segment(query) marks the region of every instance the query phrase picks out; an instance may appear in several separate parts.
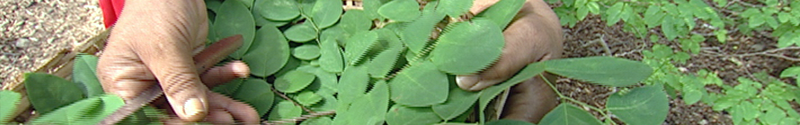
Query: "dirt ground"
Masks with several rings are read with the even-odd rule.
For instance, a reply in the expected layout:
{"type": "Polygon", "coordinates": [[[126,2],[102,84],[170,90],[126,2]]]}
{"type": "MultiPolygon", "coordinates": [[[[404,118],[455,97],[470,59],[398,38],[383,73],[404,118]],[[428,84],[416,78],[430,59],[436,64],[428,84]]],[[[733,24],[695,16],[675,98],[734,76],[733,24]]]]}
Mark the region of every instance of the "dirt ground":
{"type": "MultiPolygon", "coordinates": [[[[21,73],[30,71],[44,63],[60,50],[67,49],[95,35],[103,30],[101,12],[97,4],[97,0],[2,0],[0,4],[0,12],[2,16],[0,20],[0,50],[0,65],[0,80],[9,81],[21,73]]],[[[751,78],[753,73],[766,72],[771,76],[776,77],[782,70],[792,66],[797,66],[800,62],[761,54],[756,54],[777,48],[775,38],[763,33],[755,33],[751,36],[740,34],[731,34],[727,43],[723,44],[716,42],[705,42],[701,45],[703,52],[693,55],[687,64],[677,66],[684,69],[689,73],[693,73],[701,69],[705,69],[719,74],[726,84],[738,84],[735,79],[739,77],[746,77],[751,78]]],[[[643,50],[648,50],[654,43],[648,39],[638,39],[633,34],[622,32],[622,25],[607,26],[597,16],[589,17],[572,28],[564,28],[565,36],[565,57],[608,56],[622,57],[641,61],[643,50]],[[606,52],[600,44],[589,42],[601,39],[606,43],[610,50],[606,52]]],[[[680,98],[670,100],[670,113],[664,124],[732,124],[728,113],[712,111],[710,106],[702,104],[685,105],[680,98]]],[[[558,89],[564,94],[597,107],[603,107],[608,96],[614,92],[611,88],[584,83],[576,80],[561,78],[558,82],[558,89]]],[[[777,54],[797,58],[800,54],[800,48],[774,52],[777,54]]],[[[662,40],[656,42],[671,45],[673,49],[680,50],[674,42],[662,40]]],[[[795,84],[791,79],[781,79],[788,83],[795,84]]],[[[716,88],[707,88],[711,90],[716,88]]]]}
{"type": "Polygon", "coordinates": [[[95,35],[103,30],[101,11],[96,0],[1,0],[0,6],[0,36],[0,80],[4,81],[11,81],[21,73],[32,71],[37,67],[43,65],[58,52],[65,49],[71,49],[73,45],[77,45],[90,37],[95,35]]]}

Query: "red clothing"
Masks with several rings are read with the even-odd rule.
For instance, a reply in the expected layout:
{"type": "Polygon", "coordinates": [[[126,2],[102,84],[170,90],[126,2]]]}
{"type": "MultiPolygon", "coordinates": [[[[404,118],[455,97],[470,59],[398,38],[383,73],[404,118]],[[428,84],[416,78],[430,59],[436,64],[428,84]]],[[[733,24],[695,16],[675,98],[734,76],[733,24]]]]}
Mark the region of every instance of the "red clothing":
{"type": "Polygon", "coordinates": [[[113,25],[117,20],[123,8],[125,0],[99,0],[99,3],[103,13],[104,23],[105,27],[107,28],[113,25]]]}

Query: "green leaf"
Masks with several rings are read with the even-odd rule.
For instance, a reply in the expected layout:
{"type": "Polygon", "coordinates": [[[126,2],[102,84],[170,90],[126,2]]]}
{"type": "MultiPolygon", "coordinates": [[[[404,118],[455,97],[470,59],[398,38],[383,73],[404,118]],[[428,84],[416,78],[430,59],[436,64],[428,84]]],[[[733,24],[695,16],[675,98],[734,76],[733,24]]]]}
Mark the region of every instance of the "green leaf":
{"type": "Polygon", "coordinates": [[[800,66],[793,66],[795,67],[791,67],[783,70],[780,75],[781,78],[792,77],[800,77],[800,66]]]}
{"type": "Polygon", "coordinates": [[[401,22],[409,22],[414,20],[420,16],[419,5],[415,0],[393,0],[383,5],[378,9],[378,13],[382,16],[387,18],[393,20],[401,22]]]}
{"type": "Polygon", "coordinates": [[[334,120],[333,124],[350,125],[376,125],[383,124],[384,120],[385,120],[389,104],[389,94],[386,82],[381,80],[374,84],[374,86],[372,90],[360,98],[354,101],[346,112],[340,112],[334,120]]]}
{"type": "Polygon", "coordinates": [[[480,121],[483,122],[484,120],[483,113],[484,109],[488,106],[489,102],[504,90],[508,89],[512,86],[529,79],[533,77],[539,77],[538,74],[544,72],[545,67],[544,63],[539,62],[537,63],[533,63],[528,65],[524,68],[518,73],[511,78],[501,83],[487,88],[481,91],[479,99],[479,109],[481,116],[480,121]]]}
{"type": "Polygon", "coordinates": [[[500,119],[502,120],[490,121],[492,122],[487,122],[486,125],[535,125],[532,123],[528,123],[530,122],[516,120],[506,119],[500,119]]]}
{"type": "Polygon", "coordinates": [[[321,28],[326,28],[332,25],[338,21],[339,17],[342,13],[343,9],[342,10],[342,5],[343,5],[341,0],[319,0],[315,2],[315,5],[312,10],[312,13],[311,17],[318,28],[323,29],[321,28]]]}
{"type": "Polygon", "coordinates": [[[339,106],[347,106],[355,100],[365,94],[366,90],[369,83],[369,77],[365,68],[361,67],[352,66],[345,69],[341,76],[339,80],[338,88],[339,92],[337,98],[339,102],[339,106]]]}
{"type": "Polygon", "coordinates": [[[383,17],[378,14],[378,10],[381,6],[384,3],[380,0],[362,0],[362,6],[364,11],[369,18],[370,19],[376,19],[383,20],[383,17]]]}
{"type": "Polygon", "coordinates": [[[451,17],[457,18],[464,14],[468,13],[469,10],[473,3],[473,1],[469,0],[442,0],[436,8],[437,12],[440,12],[446,14],[451,17]]]}
{"type": "Polygon", "coordinates": [[[3,90],[1,91],[0,92],[0,100],[4,100],[5,101],[0,102],[0,124],[8,124],[8,122],[14,118],[13,114],[16,109],[17,111],[17,105],[21,99],[21,94],[18,93],[13,91],[7,90],[3,90]]]}
{"type": "Polygon", "coordinates": [[[228,82],[221,85],[219,85],[213,88],[212,89],[213,92],[219,93],[223,95],[229,96],[233,96],[239,89],[241,85],[244,81],[244,79],[238,78],[228,82]]]}
{"type": "Polygon", "coordinates": [[[793,18],[791,14],[786,12],[782,12],[778,13],[778,21],[781,23],[785,23],[789,21],[789,20],[793,18]]]}
{"type": "Polygon", "coordinates": [[[452,32],[446,32],[441,36],[439,38],[435,48],[431,53],[431,59],[437,68],[445,72],[457,75],[464,75],[478,72],[493,63],[499,57],[502,52],[503,47],[505,43],[501,29],[495,25],[492,21],[478,18],[479,19],[473,19],[472,22],[460,22],[448,27],[448,31],[454,31],[452,32]]]}
{"type": "Polygon", "coordinates": [[[257,36],[254,42],[251,47],[248,51],[244,56],[242,60],[247,63],[250,68],[252,74],[256,76],[263,77],[269,76],[275,73],[287,64],[290,56],[289,44],[288,43],[281,32],[275,27],[268,27],[261,27],[257,32],[257,36]]]}
{"type": "Polygon", "coordinates": [[[422,107],[445,102],[448,96],[448,89],[449,83],[446,74],[437,70],[431,62],[427,61],[414,65],[413,65],[401,71],[389,82],[391,95],[391,99],[398,104],[414,107],[422,107]]]}
{"type": "Polygon", "coordinates": [[[326,111],[335,110],[338,106],[338,100],[332,95],[328,95],[322,94],[324,95],[319,95],[324,99],[321,101],[317,103],[319,104],[317,104],[312,107],[311,106],[311,110],[318,111],[326,111]]]}
{"type": "Polygon", "coordinates": [[[91,97],[98,96],[104,94],[104,91],[95,73],[96,73],[98,57],[93,55],[79,54],[76,58],[73,66],[72,81],[78,84],[84,93],[87,97],[91,97]]]}
{"type": "Polygon", "coordinates": [[[285,21],[293,19],[299,15],[300,11],[297,4],[294,0],[258,0],[255,2],[256,8],[261,8],[263,9],[253,10],[258,12],[264,17],[268,19],[281,21],[285,21]]]}
{"type": "Polygon", "coordinates": [[[606,10],[606,19],[607,25],[611,26],[612,25],[617,23],[622,17],[621,18],[621,13],[623,9],[624,6],[626,6],[625,3],[621,2],[618,2],[616,3],[606,10]]]}
{"type": "Polygon", "coordinates": [[[222,0],[204,0],[205,3],[207,8],[208,9],[212,10],[214,12],[219,12],[219,7],[221,6],[222,2],[222,0]]]}
{"type": "Polygon", "coordinates": [[[82,91],[76,83],[73,83],[62,78],[53,75],[42,73],[25,73],[25,87],[27,91],[28,98],[31,104],[36,111],[41,114],[46,114],[57,109],[57,108],[62,107],[87,97],[79,91],[82,91]]]}
{"type": "Polygon", "coordinates": [[[340,22],[337,26],[344,30],[346,34],[354,34],[358,32],[361,32],[369,30],[372,26],[372,22],[363,10],[347,10],[342,16],[340,22]]]}
{"type": "Polygon", "coordinates": [[[664,15],[661,10],[660,11],[661,6],[653,5],[651,7],[650,5],[646,11],[645,10],[644,17],[645,23],[651,28],[658,26],[661,22],[664,15]]]}
{"type": "Polygon", "coordinates": [[[312,60],[320,56],[320,49],[317,45],[311,44],[305,44],[294,48],[292,51],[292,55],[297,58],[299,59],[306,60],[312,60]]]}
{"type": "Polygon", "coordinates": [[[344,67],[344,62],[342,54],[341,49],[337,43],[333,38],[329,38],[327,39],[323,39],[320,44],[320,60],[319,58],[320,67],[324,70],[330,72],[339,73],[337,72],[342,72],[344,67]]]}
{"type": "Polygon", "coordinates": [[[354,65],[360,61],[362,57],[366,54],[369,49],[374,46],[378,38],[378,36],[376,32],[372,31],[367,31],[369,32],[359,32],[355,34],[348,39],[346,44],[345,47],[344,56],[346,60],[348,65],[354,65]]]}
{"type": "Polygon", "coordinates": [[[299,117],[302,115],[303,111],[301,107],[294,105],[291,101],[285,100],[281,100],[283,101],[278,102],[270,113],[268,117],[268,120],[277,120],[290,119],[294,118],[299,117]]]}
{"type": "Polygon", "coordinates": [[[316,77],[312,74],[307,72],[295,70],[292,70],[282,75],[275,79],[275,88],[279,91],[287,93],[294,93],[299,91],[303,89],[313,82],[314,78],[316,77]]]}
{"type": "Polygon", "coordinates": [[[382,79],[387,77],[386,76],[394,67],[400,55],[400,54],[404,48],[400,47],[396,47],[398,48],[391,48],[380,53],[372,60],[371,60],[369,64],[367,64],[369,74],[374,78],[378,78],[382,79]]]}
{"type": "Polygon", "coordinates": [[[583,110],[578,107],[568,103],[563,103],[558,106],[552,110],[546,115],[542,119],[539,124],[546,125],[599,125],[602,123],[588,112],[583,110]]]}
{"type": "Polygon", "coordinates": [[[662,31],[664,35],[668,40],[672,40],[677,37],[677,33],[675,25],[675,21],[678,21],[671,16],[665,16],[662,22],[661,27],[662,31]]]}
{"type": "Polygon", "coordinates": [[[299,103],[304,106],[310,106],[315,104],[321,101],[322,99],[322,97],[318,95],[313,92],[309,91],[302,91],[304,92],[300,92],[295,98],[295,100],[299,103]]]}
{"type": "Polygon", "coordinates": [[[455,118],[462,114],[472,107],[473,104],[477,101],[480,94],[479,92],[471,92],[463,90],[457,87],[452,87],[450,91],[448,99],[444,103],[432,105],[432,108],[437,115],[441,118],[447,121],[448,120],[455,118]]]}
{"type": "Polygon", "coordinates": [[[312,118],[304,121],[299,124],[301,125],[329,125],[333,124],[333,122],[330,117],[318,117],[316,118],[312,118]]]}
{"type": "Polygon", "coordinates": [[[387,114],[386,121],[389,125],[425,125],[434,124],[442,121],[430,108],[426,107],[408,107],[401,105],[393,105],[389,110],[387,114]]]}
{"type": "Polygon", "coordinates": [[[405,44],[413,53],[418,54],[427,46],[432,31],[434,31],[435,25],[441,21],[445,16],[445,14],[434,12],[436,2],[431,2],[424,9],[422,15],[419,19],[415,20],[412,22],[407,23],[402,27],[395,31],[405,44]]]}
{"type": "Polygon", "coordinates": [[[280,21],[268,19],[265,17],[261,15],[260,11],[263,11],[264,7],[262,6],[254,6],[251,12],[255,20],[254,19],[256,26],[261,27],[271,26],[272,27],[279,27],[288,24],[290,20],[284,21],[280,21]]]}
{"type": "MultiPolygon", "coordinates": [[[[324,89],[328,89],[331,95],[337,92],[338,92],[338,78],[336,74],[329,72],[319,68],[316,68],[312,73],[316,75],[317,79],[320,83],[323,88],[324,86],[324,89]]],[[[317,94],[321,94],[319,92],[319,90],[317,94]]]]}
{"type": "Polygon", "coordinates": [[[74,103],[58,109],[51,112],[43,115],[30,122],[32,124],[98,124],[101,120],[115,111],[120,107],[125,104],[123,100],[117,96],[111,95],[101,95],[103,96],[98,96],[81,100],[74,103]]]}
{"type": "Polygon", "coordinates": [[[237,92],[232,97],[237,100],[244,102],[256,109],[260,116],[264,115],[269,111],[273,104],[275,95],[270,89],[272,86],[264,80],[254,78],[250,78],[245,80],[241,84],[237,92]]]}
{"type": "Polygon", "coordinates": [[[236,59],[240,59],[248,50],[253,42],[255,34],[255,24],[254,19],[251,13],[245,5],[238,1],[234,0],[227,0],[229,1],[224,1],[220,7],[214,22],[213,24],[213,28],[216,32],[216,35],[221,38],[224,38],[240,34],[243,36],[243,45],[236,51],[232,54],[230,56],[236,59]]]}
{"type": "Polygon", "coordinates": [[[317,37],[317,33],[315,28],[313,27],[311,23],[301,23],[303,24],[294,25],[288,29],[284,32],[286,37],[290,40],[295,42],[302,43],[315,39],[317,37]]]}
{"type": "Polygon", "coordinates": [[[615,93],[609,97],[606,106],[610,112],[619,117],[619,119],[629,124],[660,124],[664,122],[668,113],[669,105],[666,93],[663,92],[663,88],[656,86],[646,86],[633,89],[629,92],[625,93],[615,93]]]}
{"type": "Polygon", "coordinates": [[[583,80],[602,85],[621,87],[633,85],[649,77],[653,72],[650,66],[641,62],[620,58],[600,56],[595,57],[589,57],[565,59],[551,60],[546,61],[546,71],[567,77],[576,79],[583,80]],[[626,70],[619,70],[624,69],[626,70]]]}

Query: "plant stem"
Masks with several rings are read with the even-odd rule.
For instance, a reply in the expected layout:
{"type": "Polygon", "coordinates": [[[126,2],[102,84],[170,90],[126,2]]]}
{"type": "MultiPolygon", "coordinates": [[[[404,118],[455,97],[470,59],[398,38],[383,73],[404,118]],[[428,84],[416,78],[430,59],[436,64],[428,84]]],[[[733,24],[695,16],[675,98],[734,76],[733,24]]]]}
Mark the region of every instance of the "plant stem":
{"type": "MultiPolygon", "coordinates": [[[[544,74],[539,74],[539,78],[540,77],[548,84],[550,88],[554,90],[554,91],[558,96],[560,98],[577,104],[581,106],[582,107],[587,107],[598,112],[604,119],[611,120],[610,116],[605,113],[607,111],[591,105],[590,105],[575,99],[564,95],[555,87],[555,85],[545,78],[544,74]]],[[[616,125],[616,123],[614,122],[609,122],[613,124],[611,125],[616,125]]]]}

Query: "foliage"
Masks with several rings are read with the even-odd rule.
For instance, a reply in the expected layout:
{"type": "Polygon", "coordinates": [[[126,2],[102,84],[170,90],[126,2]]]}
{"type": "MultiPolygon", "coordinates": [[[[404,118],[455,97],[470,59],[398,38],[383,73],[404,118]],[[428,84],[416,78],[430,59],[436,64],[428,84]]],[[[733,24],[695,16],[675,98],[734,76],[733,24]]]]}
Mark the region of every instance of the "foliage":
{"type": "MultiPolygon", "coordinates": [[[[756,79],[741,77],[734,83],[725,83],[717,76],[716,72],[702,69],[694,73],[689,73],[675,64],[684,64],[694,55],[700,53],[702,42],[715,41],[724,43],[728,40],[731,33],[751,34],[764,31],[771,31],[771,35],[776,38],[778,48],[800,45],[800,38],[797,34],[800,29],[800,20],[796,20],[800,15],[800,2],[784,0],[769,0],[752,2],[721,0],[685,0],[663,1],[651,0],[629,1],[595,0],[566,0],[560,1],[562,5],[553,9],[561,19],[562,25],[573,27],[579,21],[590,15],[599,15],[601,20],[606,21],[607,25],[622,24],[625,31],[633,33],[642,38],[648,38],[652,41],[666,41],[679,45],[680,50],[674,50],[662,42],[658,42],[651,48],[642,52],[644,57],[642,61],[655,69],[654,74],[643,83],[649,85],[663,85],[668,94],[673,98],[681,98],[688,106],[699,102],[711,105],[718,111],[725,111],[731,114],[735,124],[796,124],[800,118],[795,110],[786,107],[790,101],[797,101],[797,87],[782,82],[762,73],[756,79]],[[723,88],[723,93],[711,92],[705,88],[710,86],[715,86],[723,88]],[[697,30],[711,30],[711,34],[698,33],[697,30]]],[[[779,77],[797,77],[799,67],[785,68],[779,77]]],[[[619,118],[623,121],[630,123],[630,121],[619,118]]],[[[622,114],[611,111],[618,116],[622,114]]],[[[550,0],[551,3],[560,2],[550,0]]]]}
{"type": "MultiPolygon", "coordinates": [[[[530,64],[508,80],[480,91],[470,92],[462,90],[455,85],[454,75],[474,73],[486,68],[498,58],[504,45],[501,33],[513,18],[524,0],[502,0],[471,20],[455,20],[465,12],[468,4],[449,1],[429,1],[420,12],[419,4],[412,0],[364,0],[364,9],[343,10],[341,0],[206,0],[211,24],[208,41],[213,41],[235,34],[243,34],[245,43],[236,53],[230,55],[230,60],[242,60],[252,68],[251,78],[235,80],[211,89],[249,104],[268,120],[290,119],[315,112],[336,110],[336,116],[322,116],[303,121],[299,124],[470,124],[474,122],[491,124],[518,123],[513,121],[485,121],[485,111],[489,104],[498,94],[512,86],[544,72],[548,72],[609,87],[627,87],[608,98],[606,107],[593,107],[558,93],[563,103],[542,120],[542,124],[561,124],[579,122],[590,124],[610,123],[611,114],[629,124],[656,124],[666,118],[667,96],[672,89],[691,94],[698,100],[710,103],[717,101],[700,86],[687,81],[698,81],[702,82],[718,80],[713,73],[705,73],[687,80],[672,74],[680,74],[671,61],[685,61],[691,56],[684,52],[674,53],[671,48],[663,46],[644,53],[646,58],[641,62],[612,57],[593,57],[553,60],[530,64]],[[477,121],[465,121],[462,117],[472,113],[480,114],[477,121]],[[585,108],[599,112],[605,120],[594,118],[585,108]],[[432,39],[430,31],[444,29],[440,37],[432,39]],[[646,79],[644,87],[635,87],[640,82],[646,79]],[[437,26],[441,22],[447,22],[446,26],[437,26]]],[[[711,26],[724,27],[731,24],[695,0],[684,2],[688,5],[665,2],[651,2],[662,6],[645,6],[649,1],[631,2],[617,2],[579,0],[564,1],[564,5],[555,9],[565,25],[573,25],[589,14],[600,14],[605,20],[623,20],[627,30],[636,32],[643,38],[650,28],[661,27],[665,35],[686,41],[685,49],[696,53],[705,36],[700,35],[684,38],[695,22],[680,20],[689,17],[722,22],[711,26]],[[672,6],[690,8],[686,13],[670,14],[672,6]],[[663,14],[652,17],[638,15],[646,10],[651,14],[663,14]],[[660,21],[667,17],[677,21],[660,21]]],[[[62,87],[44,94],[30,93],[44,90],[48,88],[28,87],[30,97],[35,109],[44,111],[41,121],[65,123],[88,122],[103,117],[120,105],[118,97],[99,94],[102,90],[90,76],[97,59],[87,55],[76,60],[81,66],[75,68],[82,76],[72,78],[75,83],[44,74],[31,74],[25,85],[54,84],[47,81],[58,81],[62,87]],[[51,104],[36,104],[38,99],[53,102],[52,93],[77,92],[83,93],[55,95],[64,99],[51,104]],[[78,114],[90,121],[76,121],[64,113],[78,114]]],[[[780,107],[765,110],[771,116],[780,116],[782,112],[793,115],[780,107]]],[[[148,120],[157,113],[142,111],[148,120]]],[[[797,77],[793,69],[785,77],[797,77]]],[[[726,31],[715,34],[725,39],[726,31]]],[[[770,91],[786,86],[775,85],[770,91]]],[[[742,121],[754,119],[750,117],[742,117],[742,121]]],[[[753,102],[740,100],[731,103],[753,102]]]]}

